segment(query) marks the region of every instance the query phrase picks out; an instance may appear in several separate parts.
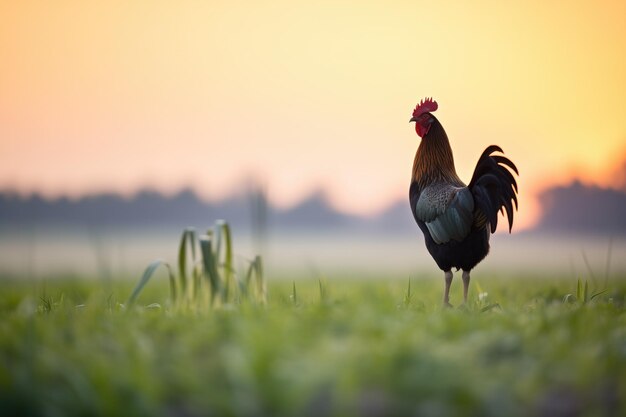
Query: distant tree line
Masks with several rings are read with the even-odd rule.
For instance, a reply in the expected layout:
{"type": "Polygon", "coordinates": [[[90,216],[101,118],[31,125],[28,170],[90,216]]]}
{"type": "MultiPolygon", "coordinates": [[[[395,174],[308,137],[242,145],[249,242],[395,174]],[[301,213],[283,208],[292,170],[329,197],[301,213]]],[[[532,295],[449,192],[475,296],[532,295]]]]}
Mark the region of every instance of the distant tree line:
{"type": "MultiPolygon", "coordinates": [[[[192,225],[199,227],[212,224],[215,219],[225,218],[235,227],[257,233],[260,227],[263,233],[274,231],[305,230],[319,231],[338,230],[387,232],[397,234],[416,234],[408,202],[400,201],[392,205],[377,216],[365,217],[347,215],[331,208],[322,192],[314,193],[297,205],[287,209],[280,209],[273,206],[256,190],[219,201],[204,201],[192,189],[185,189],[170,197],[153,190],[143,190],[129,198],[113,193],[98,194],[75,199],[63,198],[47,199],[37,194],[23,196],[11,191],[0,192],[0,226],[48,225],[61,226],[110,227],[171,227],[182,228],[192,225]]],[[[543,232],[570,232],[626,234],[626,190],[607,189],[575,182],[570,185],[551,188],[543,192],[538,198],[543,212],[535,230],[543,232]]]]}

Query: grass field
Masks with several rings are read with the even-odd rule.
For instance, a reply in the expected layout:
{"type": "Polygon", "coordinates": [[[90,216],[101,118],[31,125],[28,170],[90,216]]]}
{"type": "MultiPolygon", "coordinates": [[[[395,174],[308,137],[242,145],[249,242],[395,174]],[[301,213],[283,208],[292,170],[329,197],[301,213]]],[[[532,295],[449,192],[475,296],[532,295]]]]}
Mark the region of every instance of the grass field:
{"type": "MultiPolygon", "coordinates": [[[[355,278],[316,281],[312,279],[270,281],[266,303],[243,299],[214,308],[175,305],[170,301],[168,279],[156,276],[139,296],[133,308],[125,305],[135,282],[103,282],[91,280],[0,281],[0,414],[58,416],[88,415],[161,416],[385,416],[389,415],[448,416],[617,416],[626,414],[626,316],[624,312],[626,282],[612,279],[606,292],[597,295],[573,279],[500,279],[496,276],[482,277],[472,284],[468,306],[442,309],[440,279],[412,279],[409,291],[408,279],[381,275],[379,279],[361,281],[355,278]]],[[[457,277],[452,287],[452,303],[458,305],[462,291],[457,277]]]]}

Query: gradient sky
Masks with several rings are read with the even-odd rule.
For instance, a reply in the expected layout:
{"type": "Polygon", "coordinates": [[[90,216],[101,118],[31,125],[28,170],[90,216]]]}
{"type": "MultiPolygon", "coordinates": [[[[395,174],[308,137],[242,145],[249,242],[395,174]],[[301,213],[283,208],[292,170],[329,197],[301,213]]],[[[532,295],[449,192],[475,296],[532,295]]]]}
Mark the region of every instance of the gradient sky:
{"type": "Polygon", "coordinates": [[[436,115],[449,133],[460,176],[468,182],[479,154],[488,145],[498,143],[521,169],[519,227],[528,226],[537,217],[536,192],[553,183],[563,183],[576,174],[588,181],[610,185],[609,173],[626,154],[626,1],[585,2],[567,1],[382,2],[342,1],[204,1],[45,1],[0,1],[0,188],[77,196],[98,191],[133,192],[148,185],[170,193],[189,184],[205,197],[223,197],[237,192],[247,178],[255,178],[267,185],[271,200],[282,206],[293,204],[315,189],[324,188],[334,206],[350,213],[374,213],[407,194],[413,156],[419,140],[408,120],[417,100],[431,95],[440,103],[436,115]]]}

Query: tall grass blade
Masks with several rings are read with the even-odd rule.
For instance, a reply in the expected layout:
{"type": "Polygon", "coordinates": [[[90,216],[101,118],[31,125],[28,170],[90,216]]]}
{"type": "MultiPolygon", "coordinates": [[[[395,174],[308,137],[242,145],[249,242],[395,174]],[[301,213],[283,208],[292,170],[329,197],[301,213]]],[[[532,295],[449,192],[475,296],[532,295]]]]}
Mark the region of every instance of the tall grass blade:
{"type": "Polygon", "coordinates": [[[212,238],[208,235],[204,235],[199,238],[205,276],[208,278],[210,285],[210,296],[211,304],[213,304],[216,296],[221,292],[221,287],[219,277],[217,270],[216,260],[212,248],[212,238]]]}
{"type": "Polygon", "coordinates": [[[223,261],[220,266],[223,268],[224,296],[227,300],[229,295],[230,289],[233,283],[233,278],[234,268],[233,263],[232,240],[230,227],[228,223],[223,220],[218,220],[216,223],[216,232],[217,240],[216,257],[218,261],[221,259],[222,253],[221,249],[223,240],[224,251],[223,252],[223,261]]]}
{"type": "Polygon", "coordinates": [[[603,294],[609,291],[607,290],[609,289],[604,289],[590,296],[589,300],[591,301],[598,296],[603,294]]]}
{"type": "Polygon", "coordinates": [[[188,291],[187,268],[187,248],[190,247],[192,266],[195,265],[196,259],[196,231],[192,228],[188,228],[183,231],[179,247],[178,260],[179,277],[181,285],[181,290],[185,295],[188,291]]]}
{"type": "Polygon", "coordinates": [[[222,287],[221,290],[222,301],[224,301],[225,296],[228,291],[227,284],[223,279],[223,275],[220,272],[220,265],[222,242],[222,230],[220,226],[221,220],[217,220],[214,225],[212,229],[213,233],[213,253],[215,268],[217,275],[222,287]]]}
{"type": "Polygon", "coordinates": [[[297,297],[296,286],[295,281],[293,281],[292,294],[292,301],[294,305],[297,305],[297,297]]]}
{"type": "Polygon", "coordinates": [[[582,300],[582,283],[580,279],[580,277],[577,281],[576,299],[579,301],[582,300]]]}
{"type": "Polygon", "coordinates": [[[167,262],[160,260],[156,260],[149,265],[144,272],[139,282],[133,291],[127,302],[127,306],[132,306],[143,289],[155,272],[158,267],[162,265],[166,267],[170,283],[170,293],[172,302],[175,302],[177,298],[176,282],[171,267],[167,262]]]}
{"type": "Polygon", "coordinates": [[[179,276],[181,283],[181,288],[184,295],[187,286],[186,260],[186,256],[187,238],[188,230],[187,229],[182,232],[180,243],[179,245],[178,262],[179,276]]]}

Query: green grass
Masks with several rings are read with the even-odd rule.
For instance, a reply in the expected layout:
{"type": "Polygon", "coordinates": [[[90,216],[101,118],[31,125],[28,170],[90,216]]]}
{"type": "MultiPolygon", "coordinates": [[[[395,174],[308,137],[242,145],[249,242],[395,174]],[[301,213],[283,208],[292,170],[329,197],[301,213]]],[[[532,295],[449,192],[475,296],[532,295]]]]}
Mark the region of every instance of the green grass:
{"type": "Polygon", "coordinates": [[[178,271],[177,275],[168,261],[156,260],[150,263],[128,299],[125,307],[132,308],[140,295],[157,270],[162,266],[166,269],[170,287],[170,297],[171,307],[176,310],[183,309],[198,311],[210,309],[252,298],[259,303],[266,303],[266,286],[263,274],[262,259],[258,255],[250,261],[245,276],[237,271],[233,264],[233,253],[230,226],[224,220],[219,220],[204,235],[200,235],[192,228],[185,229],[181,236],[178,253],[178,271]]]}
{"type": "MultiPolygon", "coordinates": [[[[626,316],[624,312],[625,282],[611,282],[607,291],[598,295],[575,280],[499,279],[493,275],[472,283],[467,307],[441,309],[441,280],[394,278],[381,275],[379,280],[337,279],[296,279],[270,283],[265,305],[250,298],[239,298],[210,309],[181,308],[172,298],[168,275],[164,269],[137,296],[131,309],[126,304],[136,282],[101,283],[87,280],[49,280],[45,282],[0,281],[0,415],[246,416],[411,415],[437,416],[624,415],[626,411],[626,316]]],[[[460,280],[454,280],[451,302],[460,302],[460,280]]]]}

